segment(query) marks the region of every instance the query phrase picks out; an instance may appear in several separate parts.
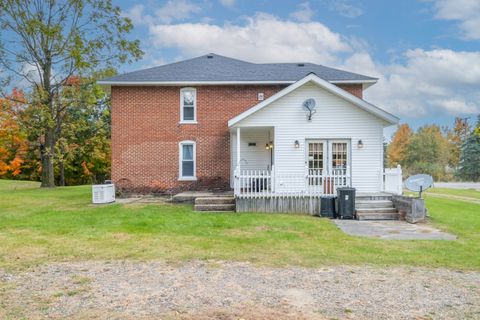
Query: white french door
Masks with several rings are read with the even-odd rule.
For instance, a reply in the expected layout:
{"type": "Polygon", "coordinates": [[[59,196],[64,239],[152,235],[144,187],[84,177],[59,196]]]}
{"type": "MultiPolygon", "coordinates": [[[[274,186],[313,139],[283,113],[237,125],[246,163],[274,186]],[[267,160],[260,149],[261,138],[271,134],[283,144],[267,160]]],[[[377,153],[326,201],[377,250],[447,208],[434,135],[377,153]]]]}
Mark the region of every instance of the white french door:
{"type": "MultiPolygon", "coordinates": [[[[351,159],[351,155],[350,140],[342,139],[327,139],[325,140],[307,140],[306,147],[306,159],[305,163],[308,171],[308,175],[320,176],[325,175],[347,176],[349,170],[351,159]]],[[[318,185],[322,184],[321,178],[317,179],[309,179],[309,185],[318,185]]],[[[348,183],[346,176],[341,183],[345,185],[348,183]]]]}

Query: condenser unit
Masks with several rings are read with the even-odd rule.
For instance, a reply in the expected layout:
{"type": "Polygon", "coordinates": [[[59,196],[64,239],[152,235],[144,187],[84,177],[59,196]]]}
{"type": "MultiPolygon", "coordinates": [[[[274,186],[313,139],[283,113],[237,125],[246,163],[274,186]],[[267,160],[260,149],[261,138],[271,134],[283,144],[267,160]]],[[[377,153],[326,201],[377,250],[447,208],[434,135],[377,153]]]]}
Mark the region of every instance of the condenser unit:
{"type": "Polygon", "coordinates": [[[92,185],[92,202],[95,204],[110,203],[115,201],[115,188],[114,184],[104,184],[100,185],[92,185]]]}

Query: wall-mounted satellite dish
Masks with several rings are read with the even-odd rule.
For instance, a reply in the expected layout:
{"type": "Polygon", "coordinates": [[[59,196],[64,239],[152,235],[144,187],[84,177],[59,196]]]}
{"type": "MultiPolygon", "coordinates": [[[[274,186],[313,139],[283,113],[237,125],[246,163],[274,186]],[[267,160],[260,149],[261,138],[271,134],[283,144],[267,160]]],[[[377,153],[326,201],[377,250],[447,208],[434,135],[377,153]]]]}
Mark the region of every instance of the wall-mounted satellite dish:
{"type": "Polygon", "coordinates": [[[432,186],[433,184],[433,180],[432,176],[425,174],[416,174],[418,175],[410,176],[407,180],[406,178],[405,184],[406,188],[410,190],[410,191],[419,192],[420,199],[421,197],[422,192],[426,190],[432,186]]]}
{"type": "Polygon", "coordinates": [[[316,105],[316,101],[312,98],[308,98],[310,99],[306,99],[302,104],[303,109],[307,112],[307,117],[309,121],[311,120],[312,116],[316,111],[315,109],[316,105]]]}

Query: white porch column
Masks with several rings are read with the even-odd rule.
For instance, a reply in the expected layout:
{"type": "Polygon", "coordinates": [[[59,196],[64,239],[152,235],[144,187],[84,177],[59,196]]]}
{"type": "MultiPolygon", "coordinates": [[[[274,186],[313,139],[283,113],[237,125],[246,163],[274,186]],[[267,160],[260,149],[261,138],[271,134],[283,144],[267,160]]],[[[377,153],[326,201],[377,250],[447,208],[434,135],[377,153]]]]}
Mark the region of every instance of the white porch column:
{"type": "Polygon", "coordinates": [[[240,158],[241,147],[240,130],[241,132],[240,127],[237,127],[236,133],[237,143],[237,166],[238,174],[240,174],[240,168],[241,156],[240,158]]]}

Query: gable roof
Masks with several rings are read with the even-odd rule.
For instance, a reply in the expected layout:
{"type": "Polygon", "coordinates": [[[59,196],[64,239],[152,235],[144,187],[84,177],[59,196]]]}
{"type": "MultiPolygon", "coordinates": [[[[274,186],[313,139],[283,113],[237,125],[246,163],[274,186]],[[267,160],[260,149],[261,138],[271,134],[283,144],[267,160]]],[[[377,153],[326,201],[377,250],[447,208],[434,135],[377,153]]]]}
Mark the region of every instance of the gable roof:
{"type": "Polygon", "coordinates": [[[312,73],[325,80],[336,83],[362,83],[367,85],[375,83],[378,79],[358,74],[311,63],[276,63],[260,64],[247,62],[211,53],[206,55],[178,62],[119,75],[101,80],[98,84],[109,85],[159,85],[196,84],[263,83],[293,83],[312,73]]]}
{"type": "Polygon", "coordinates": [[[399,118],[376,106],[365,101],[329,82],[312,73],[302,79],[278,92],[274,95],[252,107],[228,121],[228,126],[231,127],[246,118],[269,105],[284,96],[305,84],[311,82],[328,91],[346,100],[392,125],[398,124],[399,118]]]}

